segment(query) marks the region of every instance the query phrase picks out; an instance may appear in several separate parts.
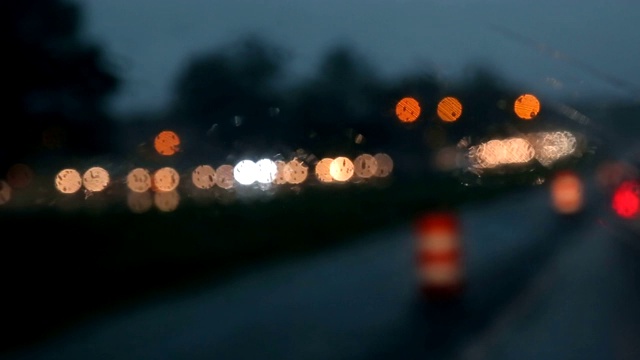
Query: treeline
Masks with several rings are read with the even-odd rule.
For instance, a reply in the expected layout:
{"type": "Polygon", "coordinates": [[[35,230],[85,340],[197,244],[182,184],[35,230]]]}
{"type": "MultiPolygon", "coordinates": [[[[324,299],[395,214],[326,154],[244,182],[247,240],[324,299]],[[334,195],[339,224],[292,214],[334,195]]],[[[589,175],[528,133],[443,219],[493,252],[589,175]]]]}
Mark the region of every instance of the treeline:
{"type": "Polygon", "coordinates": [[[474,140],[497,136],[506,136],[540,128],[557,126],[559,118],[553,108],[543,105],[536,121],[520,121],[513,112],[513,101],[528,89],[514,87],[489,68],[471,65],[465,77],[445,80],[430,70],[420,69],[392,78],[384,78],[369,60],[349,44],[338,44],[324,54],[313,74],[306,78],[290,81],[288,49],[255,35],[242,36],[224,45],[190,55],[186,66],[179,73],[173,89],[173,99],[161,113],[129,114],[126,119],[115,119],[108,106],[109,99],[116,94],[123,79],[117,67],[109,63],[103,49],[83,37],[81,9],[77,4],[62,0],[11,0],[2,2],[3,29],[1,37],[7,49],[3,70],[5,92],[1,98],[4,112],[2,127],[6,136],[0,143],[0,174],[14,163],[46,158],[58,159],[81,158],[104,155],[134,160],[141,156],[149,157],[150,145],[156,133],[167,128],[175,130],[182,138],[182,150],[175,160],[193,163],[235,160],[244,157],[288,157],[300,148],[317,156],[353,155],[357,153],[383,151],[399,159],[404,157],[413,162],[434,149],[455,144],[466,136],[474,140]],[[458,121],[451,123],[440,122],[436,114],[437,102],[445,96],[455,96],[463,104],[463,113],[458,121]],[[421,102],[422,114],[415,123],[400,123],[395,114],[395,103],[408,95],[421,102]]]}

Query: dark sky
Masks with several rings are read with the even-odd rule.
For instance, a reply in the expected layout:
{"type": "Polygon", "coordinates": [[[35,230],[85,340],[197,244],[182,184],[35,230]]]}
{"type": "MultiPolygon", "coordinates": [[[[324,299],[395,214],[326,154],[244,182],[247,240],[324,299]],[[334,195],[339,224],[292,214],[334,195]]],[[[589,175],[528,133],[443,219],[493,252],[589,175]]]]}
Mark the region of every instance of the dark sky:
{"type": "Polygon", "coordinates": [[[290,73],[294,77],[310,73],[326,48],[337,42],[348,42],[368,58],[379,71],[388,76],[418,70],[437,71],[442,77],[455,79],[466,66],[479,62],[489,64],[515,84],[529,90],[561,97],[582,97],[598,94],[625,96],[630,92],[614,82],[621,81],[640,89],[640,32],[637,25],[640,14],[640,2],[630,0],[293,0],[76,0],[85,6],[86,31],[91,38],[103,44],[113,60],[122,67],[125,84],[115,101],[117,112],[126,112],[139,109],[160,109],[170,98],[174,78],[191,55],[229,42],[248,32],[257,32],[291,51],[290,73]],[[496,25],[536,42],[528,45],[494,30],[496,25]]]}

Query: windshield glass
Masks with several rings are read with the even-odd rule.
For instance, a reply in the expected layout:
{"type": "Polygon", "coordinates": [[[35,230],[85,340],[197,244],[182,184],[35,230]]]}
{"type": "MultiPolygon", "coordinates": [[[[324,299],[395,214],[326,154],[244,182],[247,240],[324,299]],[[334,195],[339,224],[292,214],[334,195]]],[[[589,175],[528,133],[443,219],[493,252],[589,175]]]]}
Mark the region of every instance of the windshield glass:
{"type": "Polygon", "coordinates": [[[2,264],[5,292],[3,353],[9,358],[127,358],[418,358],[637,358],[640,349],[633,339],[640,334],[637,279],[640,230],[640,54],[637,18],[640,7],[635,1],[407,0],[235,1],[107,0],[9,0],[1,4],[6,50],[3,134],[0,150],[0,223],[5,231],[2,264]]]}

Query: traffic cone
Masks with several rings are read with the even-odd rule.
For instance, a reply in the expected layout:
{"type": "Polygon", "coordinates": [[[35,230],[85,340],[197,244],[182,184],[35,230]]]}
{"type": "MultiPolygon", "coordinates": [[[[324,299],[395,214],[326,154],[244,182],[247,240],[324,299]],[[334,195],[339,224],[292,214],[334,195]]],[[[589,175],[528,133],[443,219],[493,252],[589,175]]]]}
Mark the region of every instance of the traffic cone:
{"type": "Polygon", "coordinates": [[[440,300],[451,300],[460,296],[463,290],[463,283],[464,279],[460,233],[460,225],[457,213],[444,211],[425,214],[416,221],[417,241],[417,254],[419,287],[422,294],[429,299],[440,300]]]}

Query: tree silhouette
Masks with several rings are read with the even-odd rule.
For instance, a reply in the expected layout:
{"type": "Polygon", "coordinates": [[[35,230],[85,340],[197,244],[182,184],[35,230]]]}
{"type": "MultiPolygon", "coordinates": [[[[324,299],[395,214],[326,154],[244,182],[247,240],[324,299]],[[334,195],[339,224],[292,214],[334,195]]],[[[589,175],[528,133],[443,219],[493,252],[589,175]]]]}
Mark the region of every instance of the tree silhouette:
{"type": "Polygon", "coordinates": [[[280,102],[281,96],[279,87],[285,55],[282,50],[257,36],[250,35],[235,42],[194,57],[178,78],[174,102],[171,107],[169,122],[174,122],[175,126],[194,128],[216,141],[231,144],[238,143],[251,143],[258,148],[273,137],[268,136],[277,126],[277,106],[280,102]]]}
{"type": "Polygon", "coordinates": [[[6,136],[0,143],[0,164],[5,166],[13,161],[22,161],[32,156],[41,154],[43,150],[56,148],[67,154],[85,155],[100,153],[109,150],[111,140],[109,118],[106,113],[106,97],[116,91],[119,81],[105,63],[101,49],[96,45],[83,40],[81,36],[81,12],[77,4],[61,0],[5,0],[0,6],[2,32],[0,37],[5,48],[4,65],[1,69],[3,81],[3,95],[0,99],[5,115],[2,121],[2,128],[6,136]]]}

